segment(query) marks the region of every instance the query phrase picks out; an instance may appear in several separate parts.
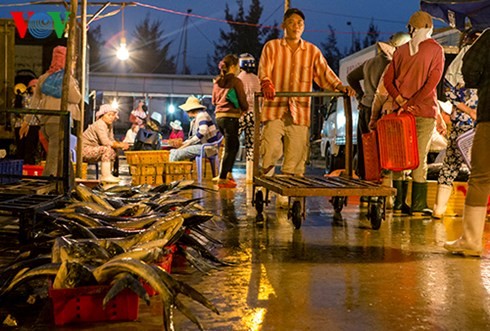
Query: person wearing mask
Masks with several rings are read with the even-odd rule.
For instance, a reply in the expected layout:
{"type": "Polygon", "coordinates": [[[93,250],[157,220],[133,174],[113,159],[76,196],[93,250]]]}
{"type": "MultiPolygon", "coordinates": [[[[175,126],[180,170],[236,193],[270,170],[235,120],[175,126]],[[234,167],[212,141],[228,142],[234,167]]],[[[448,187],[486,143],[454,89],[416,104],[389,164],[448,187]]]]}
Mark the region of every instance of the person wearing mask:
{"type": "MultiPolygon", "coordinates": [[[[371,116],[368,126],[370,130],[375,130],[377,126],[377,121],[383,116],[389,114],[393,111],[393,100],[390,96],[383,82],[384,76],[388,66],[387,65],[380,79],[374,95],[371,110],[371,116]]],[[[408,215],[410,212],[410,208],[406,203],[406,190],[408,189],[408,181],[397,180],[397,182],[393,182],[392,178],[405,179],[405,172],[397,172],[394,176],[392,171],[384,170],[382,174],[382,181],[385,186],[393,187],[393,184],[402,184],[407,186],[405,190],[400,187],[397,187],[397,194],[394,200],[390,197],[387,201],[387,209],[393,209],[395,214],[404,214],[408,215]]],[[[394,52],[397,48],[406,43],[410,40],[410,34],[402,32],[398,32],[391,36],[388,44],[380,44],[380,47],[384,48],[389,55],[390,62],[392,60],[394,52]]]]}
{"type": "MultiPolygon", "coordinates": [[[[411,40],[396,50],[383,78],[384,84],[389,94],[394,101],[393,106],[393,111],[408,111],[415,115],[418,145],[418,151],[420,163],[418,167],[412,171],[412,203],[410,209],[411,215],[431,215],[432,211],[427,206],[427,155],[429,151],[431,139],[436,123],[436,118],[440,118],[436,88],[442,76],[444,65],[444,55],[443,48],[431,37],[433,29],[432,17],[428,13],[421,11],[417,11],[409,18],[408,27],[411,40]]],[[[403,184],[403,179],[393,177],[393,183],[401,195],[406,195],[406,188],[403,184]]],[[[441,134],[445,128],[441,126],[438,130],[441,134]]],[[[442,125],[443,121],[438,121],[438,125],[442,125]]]]}
{"type": "Polygon", "coordinates": [[[303,176],[305,169],[305,164],[309,147],[308,132],[310,124],[310,113],[311,97],[275,97],[276,91],[285,92],[311,92],[314,82],[324,89],[346,93],[351,96],[355,96],[355,91],[348,86],[344,86],[333,70],[329,67],[325,58],[320,50],[314,45],[302,39],[305,26],[305,16],[302,11],[296,8],[290,8],[284,13],[282,27],[285,37],[268,41],[264,46],[259,63],[258,75],[261,82],[261,88],[265,99],[262,106],[261,121],[264,125],[262,135],[261,149],[260,153],[262,158],[262,173],[273,176],[276,163],[283,156],[282,174],[303,176]]]}
{"type": "MultiPolygon", "coordinates": [[[[365,179],[365,169],[363,149],[362,135],[370,132],[369,125],[371,117],[371,110],[376,90],[383,73],[385,69],[392,59],[395,48],[398,44],[406,43],[411,38],[406,34],[399,34],[391,37],[388,43],[382,42],[378,42],[378,52],[376,56],[367,60],[359,66],[350,72],[347,76],[347,82],[356,92],[359,103],[358,106],[359,112],[357,130],[357,167],[356,172],[359,178],[365,179]],[[363,85],[360,84],[363,80],[363,85]]],[[[361,203],[368,202],[366,198],[361,196],[361,203]]]]}
{"type": "Polygon", "coordinates": [[[136,124],[142,128],[143,127],[144,127],[148,116],[147,112],[148,108],[142,100],[138,102],[138,106],[133,110],[131,111],[129,120],[131,124],[136,124]]]}
{"type": "Polygon", "coordinates": [[[471,154],[471,172],[468,184],[468,189],[465,202],[462,221],[463,227],[463,232],[460,238],[454,241],[446,242],[444,246],[450,252],[467,256],[481,256],[483,249],[482,241],[487,211],[487,204],[490,193],[490,150],[487,146],[490,139],[490,59],[488,51],[490,47],[490,30],[486,29],[465,54],[463,58],[462,73],[466,88],[478,88],[478,108],[474,139],[471,154]]]}
{"type": "Polygon", "coordinates": [[[118,119],[118,110],[113,108],[110,104],[102,104],[96,114],[96,121],[92,124],[83,132],[82,155],[84,162],[96,162],[101,161],[101,182],[115,183],[121,179],[112,175],[112,162],[116,161],[117,154],[116,149],[120,149],[125,150],[129,149],[129,144],[125,142],[119,142],[114,139],[113,122],[118,119]]]}
{"type": "Polygon", "coordinates": [[[218,186],[222,188],[231,188],[236,187],[236,182],[232,179],[227,178],[228,174],[231,174],[239,147],[239,120],[249,107],[246,96],[243,83],[237,76],[240,72],[239,61],[238,57],[233,54],[228,54],[219,62],[218,67],[220,71],[219,75],[213,80],[212,103],[215,107],[216,122],[220,131],[224,136],[225,144],[224,155],[222,160],[218,183],[218,186]]]}
{"type": "MultiPolygon", "coordinates": [[[[170,150],[169,161],[182,161],[193,160],[196,156],[200,155],[202,144],[217,142],[221,137],[219,130],[206,110],[206,106],[202,105],[198,99],[194,96],[189,96],[184,104],[180,105],[179,108],[186,111],[187,115],[192,119],[190,125],[189,138],[182,143],[182,145],[178,148],[170,150]]],[[[215,155],[219,152],[217,146],[209,146],[205,151],[206,155],[209,156],[215,155]]]]}
{"type": "Polygon", "coordinates": [[[457,139],[463,134],[474,128],[474,121],[476,118],[476,110],[478,102],[477,89],[466,88],[462,75],[461,70],[464,55],[476,39],[481,33],[475,31],[462,34],[462,40],[460,50],[458,54],[447,68],[444,81],[445,91],[445,95],[452,105],[452,109],[450,117],[451,123],[451,129],[442,166],[438,176],[438,183],[436,200],[434,206],[432,216],[437,219],[442,218],[446,210],[448,202],[452,192],[453,183],[459,172],[464,161],[463,156],[457,146],[457,139]]]}
{"type": "Polygon", "coordinates": [[[253,178],[253,161],[254,115],[253,111],[254,107],[254,93],[262,91],[259,78],[255,73],[256,66],[256,62],[254,57],[248,53],[240,54],[239,60],[239,64],[241,71],[237,77],[242,81],[247,98],[248,106],[249,104],[248,111],[240,118],[239,137],[243,133],[245,138],[246,164],[246,183],[252,183],[253,178]]]}
{"type": "MultiPolygon", "coordinates": [[[[64,72],[66,60],[66,47],[62,46],[56,46],[53,50],[51,64],[47,72],[39,77],[31,102],[30,108],[48,110],[60,110],[61,106],[61,91],[62,87],[61,83],[53,89],[47,89],[48,84],[55,75],[61,78],[67,74],[69,75],[68,96],[68,109],[73,120],[80,121],[80,115],[79,104],[81,100],[81,94],[79,89],[77,80],[73,77],[73,70],[75,63],[71,66],[72,70],[68,73],[64,72]]],[[[60,116],[40,116],[41,127],[41,131],[44,137],[48,142],[48,148],[45,166],[42,175],[45,176],[58,176],[58,162],[60,143],[60,116]]],[[[29,125],[32,118],[27,114],[20,130],[20,136],[23,137],[29,132],[29,125]]],[[[69,134],[68,131],[63,134],[69,134]]]]}

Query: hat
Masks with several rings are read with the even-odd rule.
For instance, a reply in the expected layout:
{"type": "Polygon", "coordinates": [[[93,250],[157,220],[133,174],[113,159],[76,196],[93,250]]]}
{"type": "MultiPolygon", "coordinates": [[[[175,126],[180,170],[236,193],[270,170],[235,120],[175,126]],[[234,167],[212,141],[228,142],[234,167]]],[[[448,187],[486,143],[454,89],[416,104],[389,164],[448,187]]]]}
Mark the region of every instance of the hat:
{"type": "Polygon", "coordinates": [[[171,128],[177,131],[181,131],[182,130],[181,121],[177,120],[170,122],[170,126],[173,127],[171,128]]]}
{"type": "Polygon", "coordinates": [[[153,112],[150,117],[150,119],[154,120],[158,125],[161,125],[162,121],[162,114],[161,114],[158,112],[153,112]]]}
{"type": "Polygon", "coordinates": [[[416,29],[429,28],[433,27],[433,23],[431,15],[426,12],[422,11],[416,11],[410,18],[408,24],[412,27],[416,29]]]}
{"type": "Polygon", "coordinates": [[[118,110],[114,108],[109,104],[102,104],[99,109],[96,113],[96,117],[97,119],[109,112],[115,112],[116,114],[116,118],[118,118],[117,114],[118,112],[118,110]]]}
{"type": "Polygon", "coordinates": [[[296,14],[300,16],[303,20],[303,21],[305,20],[305,16],[303,12],[300,10],[296,8],[290,8],[285,12],[283,17],[283,21],[286,21],[288,18],[294,14],[296,14]]]}
{"type": "Polygon", "coordinates": [[[65,46],[56,46],[53,50],[51,64],[48,70],[49,73],[53,73],[65,68],[66,56],[66,54],[67,50],[65,46]]]}
{"type": "Polygon", "coordinates": [[[202,105],[199,100],[194,96],[189,96],[184,104],[180,105],[179,104],[179,108],[187,112],[193,110],[202,109],[206,109],[206,106],[202,105]]]}

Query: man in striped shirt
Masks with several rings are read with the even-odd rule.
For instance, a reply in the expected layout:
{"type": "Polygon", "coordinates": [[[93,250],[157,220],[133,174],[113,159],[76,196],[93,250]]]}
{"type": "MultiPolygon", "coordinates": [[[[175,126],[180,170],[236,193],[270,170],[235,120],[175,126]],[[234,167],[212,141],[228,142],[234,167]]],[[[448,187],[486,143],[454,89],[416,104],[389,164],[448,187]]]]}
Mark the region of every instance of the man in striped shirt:
{"type": "Polygon", "coordinates": [[[355,91],[348,86],[344,86],[336,74],[332,71],[320,50],[314,45],[301,39],[304,28],[305,15],[298,9],[290,8],[285,12],[282,27],[284,31],[284,38],[267,41],[261,55],[259,65],[259,77],[265,99],[262,107],[261,120],[264,124],[261,147],[262,165],[263,173],[273,175],[274,166],[284,153],[282,169],[283,174],[304,175],[308,149],[308,132],[310,124],[310,97],[275,97],[275,92],[312,92],[313,81],[323,89],[343,92],[351,96],[355,96],[355,91]]]}

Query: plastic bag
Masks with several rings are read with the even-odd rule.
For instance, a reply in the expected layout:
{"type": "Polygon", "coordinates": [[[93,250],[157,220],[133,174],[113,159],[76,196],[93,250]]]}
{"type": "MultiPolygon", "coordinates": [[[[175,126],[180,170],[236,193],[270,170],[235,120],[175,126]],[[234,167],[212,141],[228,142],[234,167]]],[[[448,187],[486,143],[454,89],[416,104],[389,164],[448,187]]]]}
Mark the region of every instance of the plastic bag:
{"type": "Polygon", "coordinates": [[[142,128],[138,130],[134,143],[133,150],[161,150],[161,145],[160,138],[158,132],[142,128]]]}
{"type": "Polygon", "coordinates": [[[230,88],[226,96],[227,101],[228,101],[233,104],[234,107],[236,108],[240,108],[239,101],[238,103],[238,98],[236,92],[237,91],[233,88],[230,88]]]}
{"type": "Polygon", "coordinates": [[[61,98],[62,94],[62,84],[63,82],[64,70],[60,70],[48,76],[44,81],[41,87],[41,91],[43,94],[57,98],[61,98]]]}

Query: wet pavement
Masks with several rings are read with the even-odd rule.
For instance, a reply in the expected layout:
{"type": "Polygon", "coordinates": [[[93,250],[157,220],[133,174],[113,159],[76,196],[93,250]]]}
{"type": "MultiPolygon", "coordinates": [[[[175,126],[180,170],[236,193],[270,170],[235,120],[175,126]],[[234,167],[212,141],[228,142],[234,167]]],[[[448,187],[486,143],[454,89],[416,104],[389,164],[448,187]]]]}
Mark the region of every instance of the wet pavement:
{"type": "MultiPolygon", "coordinates": [[[[490,330],[490,264],[488,246],[483,258],[464,258],[448,254],[442,247],[445,240],[455,239],[461,231],[461,217],[449,217],[441,221],[428,218],[394,217],[390,212],[379,230],[372,230],[366,215],[367,210],[359,207],[359,197],[349,197],[348,205],[342,211],[342,218],[335,218],[328,197],[306,198],[307,217],[301,228],[295,230],[284,209],[277,208],[274,196],[265,208],[266,221],[262,224],[255,223],[256,212],[249,202],[252,195],[252,186],[244,183],[243,168],[234,173],[239,186],[233,189],[221,189],[214,194],[196,190],[193,194],[204,198],[202,205],[218,214],[217,220],[209,226],[209,232],[222,241],[222,245],[212,248],[217,256],[234,264],[204,274],[185,264],[173,268],[175,276],[198,289],[216,305],[221,315],[215,314],[193,302],[182,299],[198,317],[206,330],[440,330],[490,330]]],[[[55,330],[162,330],[162,305],[155,296],[149,306],[141,302],[138,320],[133,322],[105,323],[64,327],[55,330]]],[[[175,330],[198,330],[195,325],[175,309],[175,330]]],[[[490,241],[490,227],[486,225],[486,242],[490,241]]]]}

